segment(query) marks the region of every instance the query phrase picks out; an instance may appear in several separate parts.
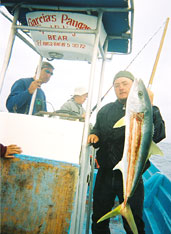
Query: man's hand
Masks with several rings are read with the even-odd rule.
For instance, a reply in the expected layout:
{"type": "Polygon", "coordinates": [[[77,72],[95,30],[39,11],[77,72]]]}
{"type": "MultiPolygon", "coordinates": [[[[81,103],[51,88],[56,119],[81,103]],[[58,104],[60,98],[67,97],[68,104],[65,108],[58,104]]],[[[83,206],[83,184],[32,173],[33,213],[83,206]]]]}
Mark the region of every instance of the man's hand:
{"type": "Polygon", "coordinates": [[[87,140],[88,145],[90,143],[97,143],[99,141],[99,137],[98,136],[94,134],[90,134],[88,137],[88,142],[87,140]]]}
{"type": "Polygon", "coordinates": [[[29,87],[28,90],[30,94],[33,94],[36,89],[41,87],[42,82],[40,81],[42,80],[36,80],[32,82],[29,87]]]}
{"type": "Polygon", "coordinates": [[[83,113],[81,117],[85,119],[85,113],[83,113]]]}
{"type": "Polygon", "coordinates": [[[7,158],[14,158],[14,155],[12,154],[20,154],[22,152],[21,148],[16,145],[11,145],[7,146],[7,149],[4,157],[7,158]]]}

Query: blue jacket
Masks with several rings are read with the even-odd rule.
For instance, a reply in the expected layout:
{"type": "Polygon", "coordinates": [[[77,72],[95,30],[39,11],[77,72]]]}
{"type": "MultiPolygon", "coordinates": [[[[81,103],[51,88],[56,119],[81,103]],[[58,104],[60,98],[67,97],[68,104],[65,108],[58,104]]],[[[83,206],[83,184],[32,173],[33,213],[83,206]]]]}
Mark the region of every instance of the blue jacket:
{"type": "MultiPolygon", "coordinates": [[[[34,79],[32,78],[23,78],[18,80],[12,85],[11,92],[7,99],[6,104],[6,106],[9,112],[15,113],[19,113],[28,114],[32,96],[33,95],[29,93],[28,89],[32,81],[34,81],[34,79]]],[[[38,88],[37,91],[36,98],[33,110],[33,114],[40,111],[47,111],[46,102],[46,98],[44,93],[43,90],[38,88]]]]}

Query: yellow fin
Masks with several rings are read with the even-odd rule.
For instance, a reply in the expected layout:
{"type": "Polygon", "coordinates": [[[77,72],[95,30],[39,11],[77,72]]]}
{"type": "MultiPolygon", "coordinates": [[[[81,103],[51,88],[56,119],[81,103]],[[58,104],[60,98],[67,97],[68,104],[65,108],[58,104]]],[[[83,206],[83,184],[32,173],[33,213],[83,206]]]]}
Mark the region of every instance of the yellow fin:
{"type": "Polygon", "coordinates": [[[131,229],[134,234],[138,234],[137,226],[136,226],[134,218],[129,204],[127,203],[125,207],[122,209],[121,210],[121,215],[124,216],[128,223],[131,229]]]}
{"type": "Polygon", "coordinates": [[[125,122],[125,116],[123,117],[114,124],[113,128],[118,128],[126,125],[125,122]]]}
{"type": "Polygon", "coordinates": [[[123,163],[122,160],[120,161],[119,162],[113,169],[114,170],[120,169],[118,170],[122,171],[123,167],[123,163]]]}
{"type": "Polygon", "coordinates": [[[132,212],[130,207],[128,203],[124,206],[124,203],[121,204],[113,210],[109,212],[99,219],[97,222],[98,223],[107,219],[115,216],[121,214],[123,216],[124,216],[128,223],[131,229],[134,234],[138,234],[137,226],[136,226],[132,212]]]}
{"type": "Polygon", "coordinates": [[[151,155],[157,155],[164,156],[164,155],[160,148],[152,141],[149,151],[148,155],[148,159],[151,155]]]}
{"type": "Polygon", "coordinates": [[[115,216],[120,214],[121,206],[120,204],[119,206],[118,206],[114,209],[106,214],[100,218],[97,222],[98,223],[112,217],[116,217],[115,216]]]}

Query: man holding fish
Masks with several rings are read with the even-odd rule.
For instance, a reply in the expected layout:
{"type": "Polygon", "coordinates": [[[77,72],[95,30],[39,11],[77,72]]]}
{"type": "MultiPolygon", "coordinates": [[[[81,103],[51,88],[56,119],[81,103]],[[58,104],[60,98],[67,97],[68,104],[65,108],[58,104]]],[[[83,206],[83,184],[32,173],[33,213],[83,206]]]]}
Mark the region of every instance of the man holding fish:
{"type": "Polygon", "coordinates": [[[109,222],[109,218],[121,214],[123,217],[123,223],[126,233],[137,233],[141,234],[145,233],[144,228],[144,223],[142,218],[144,195],[144,187],[142,177],[143,172],[150,166],[149,158],[151,154],[163,154],[155,144],[165,138],[165,125],[158,107],[151,105],[152,101],[152,93],[146,89],[142,81],[135,79],[133,75],[127,71],[120,71],[115,76],[113,82],[114,89],[117,97],[116,101],[106,105],[98,112],[96,122],[88,138],[88,143],[92,143],[95,148],[98,148],[96,157],[100,167],[97,174],[93,198],[92,233],[95,234],[110,234],[109,222]],[[120,205],[116,208],[112,210],[116,196],[118,196],[120,205]]]}

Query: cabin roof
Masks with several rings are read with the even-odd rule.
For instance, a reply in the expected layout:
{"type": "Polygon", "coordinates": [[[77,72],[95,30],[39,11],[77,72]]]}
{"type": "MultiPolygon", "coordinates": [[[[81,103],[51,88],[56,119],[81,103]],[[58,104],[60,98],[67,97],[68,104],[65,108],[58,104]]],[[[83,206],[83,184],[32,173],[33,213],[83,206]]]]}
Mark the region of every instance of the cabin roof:
{"type": "Polygon", "coordinates": [[[87,14],[88,11],[84,9],[88,7],[92,15],[97,15],[100,9],[104,10],[102,21],[107,34],[108,42],[108,52],[117,53],[129,53],[130,48],[132,43],[132,29],[133,25],[132,21],[129,16],[129,12],[133,15],[133,1],[131,1],[131,9],[129,5],[130,0],[70,0],[35,0],[24,1],[16,0],[1,0],[1,4],[5,6],[12,16],[14,13],[14,9],[18,6],[22,6],[19,16],[19,20],[23,25],[27,25],[26,17],[25,17],[28,12],[41,10],[47,6],[48,11],[52,7],[56,8],[58,7],[62,9],[71,9],[72,12],[74,7],[79,9],[79,13],[83,13],[87,14]],[[79,8],[83,8],[82,12],[79,8]],[[112,13],[112,8],[114,10],[112,13]]]}

